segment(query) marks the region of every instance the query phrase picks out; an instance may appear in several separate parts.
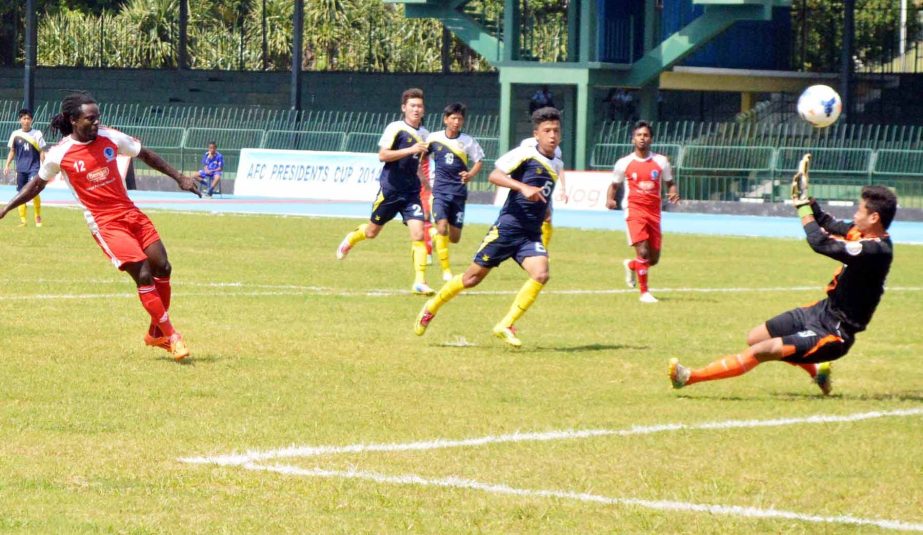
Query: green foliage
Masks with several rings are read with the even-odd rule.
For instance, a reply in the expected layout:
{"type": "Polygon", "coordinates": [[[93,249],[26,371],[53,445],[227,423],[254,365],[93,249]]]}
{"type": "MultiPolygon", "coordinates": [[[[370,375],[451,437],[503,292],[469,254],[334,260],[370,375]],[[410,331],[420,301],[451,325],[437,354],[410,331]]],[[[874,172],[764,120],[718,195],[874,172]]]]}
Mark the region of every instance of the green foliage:
{"type": "MultiPolygon", "coordinates": [[[[843,39],[843,3],[826,0],[807,0],[802,11],[802,2],[793,2],[793,52],[795,56],[794,68],[802,67],[806,70],[822,72],[837,71],[840,67],[840,55],[843,39]]],[[[900,18],[899,3],[889,0],[855,0],[855,14],[854,55],[859,67],[864,64],[880,64],[891,60],[898,52],[898,38],[900,18]]],[[[921,29],[917,15],[919,8],[912,2],[908,2],[907,32],[908,40],[912,42],[921,29]]]]}
{"type": "MultiPolygon", "coordinates": [[[[69,0],[65,2],[39,1],[39,62],[43,65],[74,65],[159,68],[175,66],[178,35],[178,0],[69,0]]],[[[441,70],[442,25],[436,20],[404,18],[403,6],[375,0],[318,0],[305,2],[304,70],[361,70],[395,72],[436,71],[441,70]]],[[[191,68],[259,70],[263,68],[263,0],[203,0],[189,2],[190,18],[188,50],[191,68]]],[[[806,0],[792,3],[794,68],[815,71],[836,71],[839,67],[843,20],[843,3],[824,0],[806,0]]],[[[566,4],[555,0],[528,0],[522,2],[523,29],[518,34],[524,57],[545,61],[559,61],[567,58],[566,4]]],[[[857,64],[885,63],[896,54],[899,17],[898,3],[890,0],[857,0],[855,46],[857,64]]],[[[288,70],[291,58],[291,27],[293,2],[289,0],[266,0],[266,69],[288,70]]],[[[503,0],[473,0],[464,6],[466,13],[480,21],[490,31],[500,30],[503,13],[503,0]]],[[[490,66],[454,37],[447,43],[452,70],[486,70],[490,66]]],[[[919,33],[918,8],[911,2],[908,17],[908,35],[912,38],[919,33]]],[[[0,7],[0,17],[18,8],[11,2],[0,7]]]]}

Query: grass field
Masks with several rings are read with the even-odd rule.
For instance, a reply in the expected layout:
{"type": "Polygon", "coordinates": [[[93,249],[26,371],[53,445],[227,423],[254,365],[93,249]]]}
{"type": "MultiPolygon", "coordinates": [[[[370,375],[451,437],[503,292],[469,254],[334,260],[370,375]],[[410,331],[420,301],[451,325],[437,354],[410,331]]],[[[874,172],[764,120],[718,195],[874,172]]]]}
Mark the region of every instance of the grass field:
{"type": "MultiPolygon", "coordinates": [[[[670,235],[650,280],[660,303],[645,306],[623,288],[621,260],[628,252],[622,233],[558,229],[551,244],[552,276],[545,292],[518,325],[525,347],[510,351],[489,334],[525,278],[512,262],[496,270],[480,287],[446,305],[422,339],[414,336],[411,324],[424,299],[411,295],[407,232],[395,222],[375,241],[361,243],[344,262],[334,261],[335,246],[357,221],[151,212],[174,263],[172,318],[194,351],[188,363],[178,364],[141,342],[147,321],[130,280],[106,263],[77,211],[48,208],[45,228],[17,228],[15,213],[0,223],[0,531],[19,533],[316,533],[523,533],[856,533],[898,528],[923,531],[923,271],[923,247],[897,246],[888,291],[869,330],[859,335],[851,354],[834,365],[834,395],[824,399],[802,371],[780,363],[764,364],[743,377],[671,391],[665,372],[669,356],[697,366],[742,348],[747,330],[783,310],[818,299],[837,263],[813,253],[803,241],[670,235]],[[219,465],[215,456],[275,450],[219,465]]],[[[472,225],[453,252],[456,270],[466,266],[486,228],[472,225]]]]}

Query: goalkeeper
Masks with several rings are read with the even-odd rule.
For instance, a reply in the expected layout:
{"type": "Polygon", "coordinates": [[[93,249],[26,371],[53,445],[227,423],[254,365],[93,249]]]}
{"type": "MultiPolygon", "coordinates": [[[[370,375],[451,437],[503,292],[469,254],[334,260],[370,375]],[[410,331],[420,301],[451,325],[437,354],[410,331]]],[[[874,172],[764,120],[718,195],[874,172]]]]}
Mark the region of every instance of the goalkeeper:
{"type": "Polygon", "coordinates": [[[867,327],[884,291],[885,280],[892,262],[892,244],[887,230],[896,213],[897,199],[894,193],[882,186],[867,186],[862,189],[860,201],[852,222],[839,221],[824,212],[808,194],[807,161],[803,161],[801,171],[795,175],[792,197],[799,214],[809,244],[814,251],[842,263],[825,290],[828,297],[812,305],[789,310],[752,329],[747,336],[748,348],[740,353],[723,357],[702,368],[693,369],[682,366],[676,358],[670,360],[669,373],[673,388],[677,389],[699,382],[728,378],[744,374],[762,362],[780,360],[805,369],[826,396],[832,389],[830,362],[846,355],[855,340],[855,335],[867,327]]]}

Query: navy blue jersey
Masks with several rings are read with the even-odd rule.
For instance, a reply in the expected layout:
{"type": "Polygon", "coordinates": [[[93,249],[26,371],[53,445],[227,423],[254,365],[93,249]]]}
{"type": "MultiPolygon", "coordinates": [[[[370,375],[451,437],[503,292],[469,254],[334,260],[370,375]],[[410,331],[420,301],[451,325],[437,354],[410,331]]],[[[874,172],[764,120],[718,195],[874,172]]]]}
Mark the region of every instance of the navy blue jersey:
{"type": "Polygon", "coordinates": [[[26,132],[21,129],[14,131],[11,135],[7,146],[14,151],[17,172],[34,174],[40,169],[40,153],[47,147],[41,132],[33,128],[26,132]]]}
{"type": "MultiPolygon", "coordinates": [[[[385,163],[379,178],[382,192],[386,195],[393,193],[419,193],[421,186],[418,174],[420,155],[416,154],[394,161],[385,163]]],[[[388,125],[379,142],[379,148],[394,150],[400,150],[425,141],[429,133],[422,125],[415,129],[403,121],[395,121],[388,125]]]]}
{"type": "Polygon", "coordinates": [[[433,196],[444,200],[467,199],[467,185],[463,183],[459,174],[472,168],[476,163],[484,158],[484,153],[477,141],[467,134],[461,133],[455,138],[449,138],[444,130],[429,135],[427,141],[429,145],[428,152],[431,159],[430,171],[433,182],[433,196]]]}
{"type": "Polygon", "coordinates": [[[520,146],[505,154],[496,161],[496,168],[513,179],[534,187],[541,188],[546,201],[529,201],[518,192],[511,190],[495,224],[503,230],[520,230],[528,234],[540,232],[546,213],[548,202],[551,199],[556,182],[563,169],[563,162],[557,157],[550,159],[541,154],[536,147],[520,146]]]}

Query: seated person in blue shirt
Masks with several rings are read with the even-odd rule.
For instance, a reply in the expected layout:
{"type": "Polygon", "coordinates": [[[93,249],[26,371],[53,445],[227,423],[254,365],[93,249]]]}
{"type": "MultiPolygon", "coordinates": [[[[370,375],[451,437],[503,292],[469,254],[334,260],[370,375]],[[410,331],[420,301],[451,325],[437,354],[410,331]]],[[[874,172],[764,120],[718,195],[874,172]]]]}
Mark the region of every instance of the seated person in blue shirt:
{"type": "Polygon", "coordinates": [[[211,197],[220,182],[224,163],[222,154],[218,152],[216,142],[209,142],[207,151],[203,156],[201,164],[202,168],[199,172],[201,183],[201,189],[206,189],[206,196],[211,197]]]}

